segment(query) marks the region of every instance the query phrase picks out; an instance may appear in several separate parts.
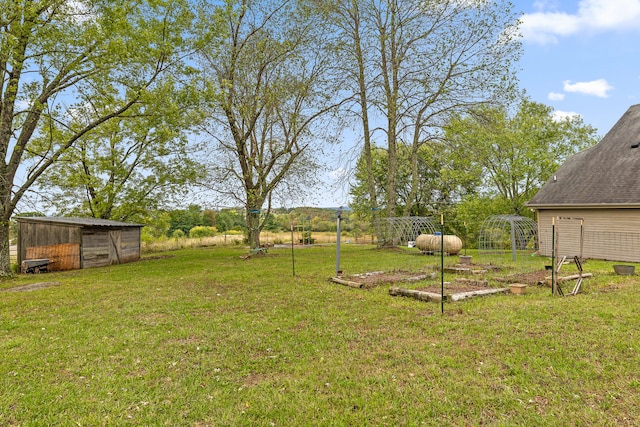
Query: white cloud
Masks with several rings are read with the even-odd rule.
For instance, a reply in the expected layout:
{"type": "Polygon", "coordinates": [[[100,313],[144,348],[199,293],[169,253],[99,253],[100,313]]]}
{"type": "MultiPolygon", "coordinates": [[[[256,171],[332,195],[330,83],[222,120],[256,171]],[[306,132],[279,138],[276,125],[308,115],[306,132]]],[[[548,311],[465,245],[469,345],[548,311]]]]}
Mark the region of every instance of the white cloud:
{"type": "Polygon", "coordinates": [[[585,82],[579,82],[573,83],[569,80],[564,81],[564,91],[568,92],[577,93],[604,98],[608,97],[607,92],[614,88],[604,79],[593,80],[595,81],[585,82]]]}
{"type": "Polygon", "coordinates": [[[548,96],[548,99],[552,101],[560,101],[564,100],[565,96],[565,94],[563,93],[550,92],[548,96]]]}
{"type": "Polygon", "coordinates": [[[554,121],[559,122],[566,120],[571,120],[569,119],[580,117],[580,114],[579,114],[575,112],[568,112],[556,110],[552,113],[552,117],[554,121]]]}
{"type": "Polygon", "coordinates": [[[546,2],[536,2],[537,12],[523,15],[521,29],[525,40],[541,44],[556,43],[559,37],[585,32],[595,32],[629,30],[637,31],[640,27],[637,23],[640,19],[640,0],[579,0],[578,11],[572,14],[548,9],[546,2]]]}
{"type": "Polygon", "coordinates": [[[551,13],[545,12],[537,12],[532,14],[527,14],[522,17],[521,31],[525,40],[541,44],[557,43],[557,35],[566,36],[577,32],[579,23],[575,16],[565,14],[556,12],[551,13]]]}
{"type": "Polygon", "coordinates": [[[536,0],[538,1],[534,1],[533,7],[537,10],[542,10],[555,8],[557,2],[556,1],[544,0],[536,0]]]}

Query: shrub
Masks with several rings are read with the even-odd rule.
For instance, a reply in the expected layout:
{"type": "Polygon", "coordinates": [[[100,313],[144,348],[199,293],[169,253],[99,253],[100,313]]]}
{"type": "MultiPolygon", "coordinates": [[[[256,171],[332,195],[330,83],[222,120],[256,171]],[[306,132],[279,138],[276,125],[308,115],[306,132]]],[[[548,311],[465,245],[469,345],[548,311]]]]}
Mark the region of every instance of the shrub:
{"type": "Polygon", "coordinates": [[[211,237],[215,235],[217,231],[215,227],[203,226],[196,226],[192,228],[191,228],[189,232],[189,237],[192,238],[198,238],[211,237]]]}
{"type": "Polygon", "coordinates": [[[173,230],[172,237],[177,240],[185,237],[185,233],[180,229],[173,230]]]}

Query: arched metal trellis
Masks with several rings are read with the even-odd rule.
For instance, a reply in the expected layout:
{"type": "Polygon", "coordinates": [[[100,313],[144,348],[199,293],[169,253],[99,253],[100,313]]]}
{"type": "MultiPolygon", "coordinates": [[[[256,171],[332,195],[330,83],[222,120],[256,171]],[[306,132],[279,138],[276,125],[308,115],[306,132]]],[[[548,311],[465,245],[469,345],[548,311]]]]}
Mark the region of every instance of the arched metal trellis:
{"type": "Polygon", "coordinates": [[[415,241],[418,235],[423,234],[435,234],[436,228],[431,218],[427,217],[395,217],[393,218],[383,218],[379,219],[377,225],[379,232],[379,237],[378,246],[390,246],[405,245],[411,241],[415,241]]]}
{"type": "Polygon", "coordinates": [[[480,252],[501,253],[511,252],[513,261],[515,261],[517,251],[521,251],[530,250],[532,253],[538,249],[538,230],[537,223],[530,218],[514,215],[497,215],[488,217],[483,223],[479,235],[478,243],[480,252]]]}

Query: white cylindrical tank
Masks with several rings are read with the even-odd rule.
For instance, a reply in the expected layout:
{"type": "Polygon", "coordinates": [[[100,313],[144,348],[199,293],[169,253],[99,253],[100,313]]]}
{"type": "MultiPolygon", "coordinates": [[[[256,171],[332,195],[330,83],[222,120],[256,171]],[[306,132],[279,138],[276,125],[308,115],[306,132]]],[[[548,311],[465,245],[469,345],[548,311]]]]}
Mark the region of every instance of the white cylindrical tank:
{"type": "MultiPolygon", "coordinates": [[[[440,251],[442,247],[442,235],[422,234],[416,238],[416,245],[422,252],[433,252],[440,251]]],[[[462,248],[462,242],[460,238],[454,235],[444,235],[444,252],[450,255],[458,254],[462,248]]]]}

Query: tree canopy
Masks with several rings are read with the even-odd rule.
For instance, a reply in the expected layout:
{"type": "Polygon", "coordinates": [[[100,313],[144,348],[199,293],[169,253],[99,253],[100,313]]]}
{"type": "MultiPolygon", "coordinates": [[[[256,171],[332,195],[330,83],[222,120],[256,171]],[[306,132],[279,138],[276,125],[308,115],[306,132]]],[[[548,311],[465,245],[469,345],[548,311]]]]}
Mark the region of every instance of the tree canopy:
{"type": "Polygon", "coordinates": [[[271,209],[273,196],[280,190],[295,189],[311,183],[308,178],[314,176],[315,162],[314,151],[330,127],[326,122],[320,125],[319,119],[336,109],[328,73],[333,64],[330,51],[323,39],[323,20],[321,14],[314,14],[304,3],[281,0],[230,0],[219,6],[213,6],[202,11],[202,21],[220,23],[215,28],[203,26],[210,29],[200,52],[206,87],[209,91],[208,120],[204,130],[209,134],[212,153],[210,188],[228,200],[241,203],[245,207],[249,241],[251,248],[259,247],[259,236],[271,209]]]}
{"type": "Polygon", "coordinates": [[[180,64],[185,44],[185,29],[190,27],[191,17],[188,1],[93,1],[73,2],[60,0],[10,1],[0,2],[0,156],[3,160],[0,164],[0,272],[10,272],[8,238],[9,220],[23,196],[52,164],[56,162],[80,140],[97,128],[113,119],[125,116],[130,109],[143,101],[146,93],[153,89],[164,73],[180,64]]]}
{"type": "Polygon", "coordinates": [[[171,79],[163,79],[162,84],[145,94],[141,102],[131,107],[125,116],[115,118],[82,137],[53,164],[36,183],[36,187],[45,207],[53,207],[58,214],[120,220],[138,220],[150,211],[170,208],[176,205],[176,197],[182,199],[188,188],[204,178],[203,167],[193,155],[197,147],[186,132],[193,131],[201,116],[195,111],[198,97],[189,85],[183,86],[171,79]]]}
{"type": "Polygon", "coordinates": [[[553,115],[553,108],[524,98],[512,115],[506,107],[479,106],[471,110],[469,114],[455,116],[446,127],[446,140],[451,149],[471,168],[475,166],[480,173],[481,183],[479,190],[483,194],[500,197],[509,207],[509,213],[520,215],[527,215],[525,204],[561,165],[567,157],[598,142],[598,138],[595,128],[585,124],[579,116],[558,120],[553,115]]]}
{"type": "Polygon", "coordinates": [[[398,184],[403,146],[409,147],[407,161],[410,167],[409,195],[406,199],[405,214],[411,212],[420,187],[419,157],[422,146],[437,140],[449,116],[478,104],[503,102],[512,95],[517,81],[513,65],[519,57],[520,45],[517,33],[517,16],[510,1],[458,1],[369,0],[363,1],[345,0],[335,2],[335,26],[342,41],[341,50],[346,84],[355,92],[353,113],[361,120],[364,142],[363,153],[366,170],[373,172],[373,133],[381,134],[387,159],[384,200],[379,203],[373,175],[368,177],[367,188],[371,205],[375,210],[380,203],[384,205],[387,217],[396,215],[397,191],[404,186],[398,184]]]}
{"type": "MultiPolygon", "coordinates": [[[[400,146],[398,152],[399,167],[397,176],[396,207],[396,216],[404,216],[409,209],[409,216],[427,216],[434,215],[448,209],[465,195],[474,193],[481,182],[480,173],[476,166],[462,159],[445,144],[434,142],[420,147],[417,154],[418,185],[414,192],[411,182],[413,178],[410,159],[411,149],[405,146],[400,146]]],[[[385,183],[388,169],[387,150],[375,146],[373,153],[373,165],[370,170],[367,166],[364,155],[360,157],[356,165],[355,178],[350,190],[353,201],[350,207],[364,217],[372,218],[372,206],[366,184],[368,175],[373,175],[378,200],[387,200],[385,183]]],[[[385,208],[384,204],[380,207],[385,208]]]]}

